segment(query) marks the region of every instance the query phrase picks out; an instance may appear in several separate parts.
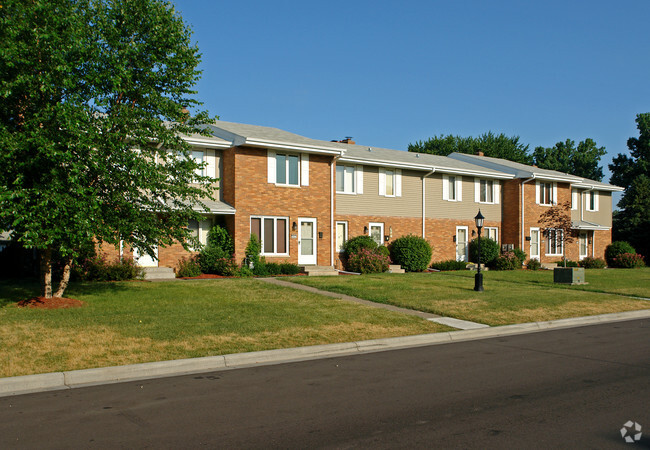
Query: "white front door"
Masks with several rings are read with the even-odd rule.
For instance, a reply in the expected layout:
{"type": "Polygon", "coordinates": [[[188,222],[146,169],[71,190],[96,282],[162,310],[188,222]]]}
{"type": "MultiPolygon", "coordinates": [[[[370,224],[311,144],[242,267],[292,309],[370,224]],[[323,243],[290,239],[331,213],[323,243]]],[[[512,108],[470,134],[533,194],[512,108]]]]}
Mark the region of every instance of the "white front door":
{"type": "Polygon", "coordinates": [[[530,228],[530,259],[535,259],[540,260],[540,232],[539,228],[530,228]]]}
{"type": "Polygon", "coordinates": [[[383,245],[384,241],[384,223],[369,223],[369,235],[379,246],[383,245]]]}
{"type": "Polygon", "coordinates": [[[587,257],[588,255],[588,234],[585,232],[581,232],[579,235],[579,259],[581,260],[587,257]]]}
{"type": "Polygon", "coordinates": [[[467,262],[468,260],[467,249],[468,251],[468,227],[456,227],[456,261],[463,261],[467,262]]]}
{"type": "Polygon", "coordinates": [[[133,256],[134,260],[139,266],[144,267],[158,267],[158,247],[154,246],[154,256],[153,258],[145,252],[141,252],[139,249],[135,248],[133,250],[133,256]]]}
{"type": "Polygon", "coordinates": [[[298,265],[317,265],[317,241],[316,237],[317,223],[315,218],[299,218],[298,221],[299,232],[298,247],[298,265]]]}

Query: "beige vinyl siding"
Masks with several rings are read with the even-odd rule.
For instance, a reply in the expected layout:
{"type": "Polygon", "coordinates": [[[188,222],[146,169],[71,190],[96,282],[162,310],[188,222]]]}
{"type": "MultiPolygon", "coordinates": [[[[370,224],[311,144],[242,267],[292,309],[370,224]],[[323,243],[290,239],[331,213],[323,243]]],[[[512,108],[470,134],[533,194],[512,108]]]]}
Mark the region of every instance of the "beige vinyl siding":
{"type": "MultiPolygon", "coordinates": [[[[500,199],[499,204],[486,204],[475,202],[475,191],[474,176],[462,176],[462,201],[451,201],[443,200],[443,174],[439,173],[435,173],[426,179],[426,217],[430,219],[434,218],[459,219],[473,219],[476,215],[479,209],[487,221],[501,221],[501,210],[503,202],[500,199]]],[[[451,176],[461,177],[461,175],[453,175],[451,176]]]]}
{"type": "Polygon", "coordinates": [[[359,215],[405,217],[422,217],[422,172],[402,170],[401,177],[402,188],[400,197],[387,197],[379,195],[379,167],[363,166],[363,194],[336,194],[336,210],[339,215],[359,215]]]}
{"type": "Polygon", "coordinates": [[[583,204],[580,206],[584,208],[583,219],[586,221],[594,223],[607,227],[612,227],[612,192],[598,191],[598,211],[587,211],[586,206],[587,198],[585,190],[580,197],[583,204]]]}

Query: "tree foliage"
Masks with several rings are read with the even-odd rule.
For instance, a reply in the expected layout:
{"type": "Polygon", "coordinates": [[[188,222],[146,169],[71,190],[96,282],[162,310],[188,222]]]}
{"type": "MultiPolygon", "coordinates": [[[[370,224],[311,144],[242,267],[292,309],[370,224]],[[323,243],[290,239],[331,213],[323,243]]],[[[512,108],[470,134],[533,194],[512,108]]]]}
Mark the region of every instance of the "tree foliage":
{"type": "Polygon", "coordinates": [[[532,156],[528,153],[529,146],[521,143],[518,136],[509,137],[502,133],[497,135],[491,132],[488,132],[476,138],[472,137],[465,137],[449,135],[442,135],[433,137],[425,141],[418,141],[413,144],[409,144],[408,151],[412,152],[425,153],[443,156],[447,156],[454,152],[470,154],[476,154],[481,150],[485,156],[500,158],[527,164],[532,164],[532,156]]]}
{"type": "Polygon", "coordinates": [[[597,146],[596,142],[589,138],[580,142],[576,148],[575,141],[568,139],[563,142],[557,142],[554,147],[549,148],[539,147],[535,148],[533,153],[534,163],[539,167],[543,169],[554,170],[598,181],[601,181],[603,177],[603,168],[599,164],[601,157],[606,154],[605,148],[597,146]]]}
{"type": "MultiPolygon", "coordinates": [[[[65,259],[67,269],[80,248],[93,240],[117,245],[122,240],[152,255],[155,245],[168,245],[175,241],[194,243],[186,228],[189,218],[198,219],[203,199],[210,198],[209,178],[194,174],[199,166],[190,158],[188,145],[180,138],[181,134],[203,133],[201,125],[210,119],[206,112],[197,112],[192,118],[183,108],[199,107],[192,88],[201,73],[196,69],[201,59],[197,47],[191,43],[191,31],[171,6],[161,0],[9,0],[2,3],[0,16],[0,146],[0,229],[11,230],[22,246],[41,250],[42,295],[51,296],[51,256],[56,251],[65,259]]],[[[64,270],[64,281],[56,295],[61,296],[66,283],[64,270]]]]}
{"type": "Polygon", "coordinates": [[[618,204],[620,211],[615,212],[613,217],[614,239],[628,241],[647,259],[650,255],[650,243],[645,237],[650,226],[650,113],[637,114],[636,121],[639,134],[638,138],[632,137],[628,139],[627,144],[631,155],[618,154],[609,166],[612,173],[611,183],[625,188],[625,192],[618,204]]]}

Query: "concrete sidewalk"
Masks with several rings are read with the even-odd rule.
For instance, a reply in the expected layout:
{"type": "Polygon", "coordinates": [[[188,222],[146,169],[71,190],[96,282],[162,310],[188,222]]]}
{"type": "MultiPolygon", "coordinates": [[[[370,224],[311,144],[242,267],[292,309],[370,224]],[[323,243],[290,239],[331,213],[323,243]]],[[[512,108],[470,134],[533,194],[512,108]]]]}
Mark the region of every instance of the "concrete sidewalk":
{"type": "Polygon", "coordinates": [[[156,362],[114,367],[100,368],[3,378],[0,379],[0,396],[6,396],[53,390],[62,390],[104,384],[227,370],[262,365],[275,364],[358,354],[482,339],[604,323],[644,319],[650,319],[650,310],[643,310],[577,318],[448,332],[402,337],[284,349],[170,361],[156,362]]]}

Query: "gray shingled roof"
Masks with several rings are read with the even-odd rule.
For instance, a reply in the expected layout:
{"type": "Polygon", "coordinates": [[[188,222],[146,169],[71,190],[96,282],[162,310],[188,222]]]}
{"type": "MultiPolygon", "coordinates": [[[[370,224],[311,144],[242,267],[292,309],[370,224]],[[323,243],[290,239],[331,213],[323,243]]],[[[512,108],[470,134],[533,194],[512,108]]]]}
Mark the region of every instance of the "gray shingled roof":
{"type": "Polygon", "coordinates": [[[535,178],[566,181],[571,182],[581,182],[583,178],[552,170],[548,170],[503,159],[462,153],[453,153],[448,157],[455,159],[490,168],[512,174],[517,178],[530,178],[534,176],[535,178]]]}

